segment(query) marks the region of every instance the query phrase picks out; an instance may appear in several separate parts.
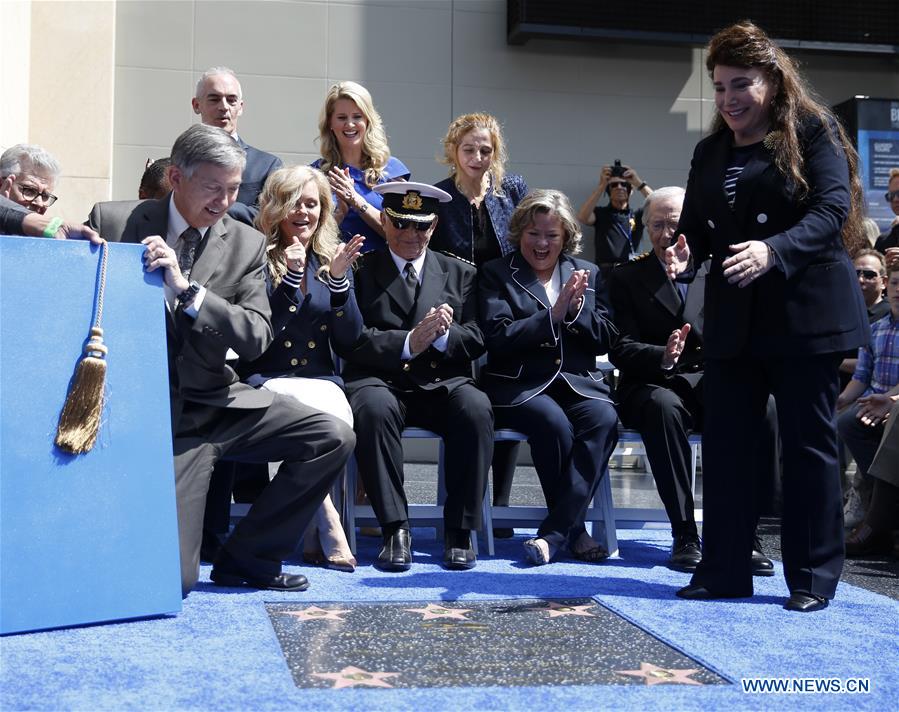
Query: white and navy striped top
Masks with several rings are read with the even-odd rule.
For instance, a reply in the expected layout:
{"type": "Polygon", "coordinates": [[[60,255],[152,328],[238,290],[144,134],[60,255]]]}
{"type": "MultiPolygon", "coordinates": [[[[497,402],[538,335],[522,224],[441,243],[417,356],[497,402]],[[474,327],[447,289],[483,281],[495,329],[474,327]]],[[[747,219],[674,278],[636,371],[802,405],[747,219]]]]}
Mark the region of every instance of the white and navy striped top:
{"type": "Polygon", "coordinates": [[[730,161],[726,171],[723,186],[729,207],[733,210],[735,199],[737,182],[748,161],[761,142],[745,146],[736,146],[732,147],[730,161]]]}

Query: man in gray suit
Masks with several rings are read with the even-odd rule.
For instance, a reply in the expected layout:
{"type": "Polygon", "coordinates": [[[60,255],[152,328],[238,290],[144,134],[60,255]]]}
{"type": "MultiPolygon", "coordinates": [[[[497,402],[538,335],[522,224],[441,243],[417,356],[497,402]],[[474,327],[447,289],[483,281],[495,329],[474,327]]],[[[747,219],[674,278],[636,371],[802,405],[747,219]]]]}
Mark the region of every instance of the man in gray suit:
{"type": "Polygon", "coordinates": [[[108,240],[145,244],[145,270],[163,272],[166,309],[174,456],[183,592],[186,596],[198,579],[201,536],[206,495],[213,467],[220,458],[255,463],[284,460],[279,471],[223,546],[214,563],[212,579],[216,584],[278,590],[303,590],[309,586],[305,577],[281,572],[282,562],[291,552],[356,444],[353,431],[339,420],[268,391],[243,384],[225,360],[229,348],[250,361],[263,353],[273,340],[264,275],[266,242],[262,234],[225,215],[236,199],[244,166],[244,151],[225,131],[198,123],[179,136],[172,149],[170,173],[173,194],[161,200],[111,202],[94,205],[88,224],[108,240]]]}
{"type": "Polygon", "coordinates": [[[246,144],[238,134],[238,119],[242,114],[244,105],[241,86],[234,72],[226,67],[213,67],[204,72],[197,84],[195,96],[192,100],[192,108],[201,118],[202,123],[224,129],[239,143],[246,153],[246,163],[236,202],[227,210],[230,216],[252,226],[258,213],[258,197],[269,174],[283,165],[280,158],[246,144]]]}

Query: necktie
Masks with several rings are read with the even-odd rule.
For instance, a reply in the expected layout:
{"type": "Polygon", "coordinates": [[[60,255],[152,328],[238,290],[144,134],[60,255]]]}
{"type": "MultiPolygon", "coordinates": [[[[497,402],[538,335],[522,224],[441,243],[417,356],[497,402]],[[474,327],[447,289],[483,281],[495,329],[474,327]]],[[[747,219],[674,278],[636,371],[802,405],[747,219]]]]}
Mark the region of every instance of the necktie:
{"type": "Polygon", "coordinates": [[[201,237],[199,232],[196,228],[188,227],[180,236],[181,243],[178,262],[181,273],[188,278],[195,259],[196,253],[201,237]]]}
{"type": "Polygon", "coordinates": [[[413,302],[415,301],[418,285],[417,273],[412,262],[407,262],[404,269],[404,277],[407,290],[413,302]]]}

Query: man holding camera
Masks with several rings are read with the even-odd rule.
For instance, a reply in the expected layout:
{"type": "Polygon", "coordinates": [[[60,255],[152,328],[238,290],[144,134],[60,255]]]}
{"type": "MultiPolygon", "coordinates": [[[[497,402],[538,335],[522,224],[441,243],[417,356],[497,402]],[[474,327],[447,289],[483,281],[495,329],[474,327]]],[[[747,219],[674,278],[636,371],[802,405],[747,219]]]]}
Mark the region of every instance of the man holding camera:
{"type": "Polygon", "coordinates": [[[598,185],[579,210],[578,218],[583,224],[595,227],[595,250],[594,261],[600,268],[602,275],[606,277],[615,265],[627,262],[637,254],[643,230],[642,210],[632,211],[629,205],[630,194],[635,189],[645,197],[651,194],[652,190],[631,167],[622,165],[617,158],[612,166],[602,166],[598,185]],[[609,203],[604,206],[596,206],[604,192],[609,194],[609,203]]]}

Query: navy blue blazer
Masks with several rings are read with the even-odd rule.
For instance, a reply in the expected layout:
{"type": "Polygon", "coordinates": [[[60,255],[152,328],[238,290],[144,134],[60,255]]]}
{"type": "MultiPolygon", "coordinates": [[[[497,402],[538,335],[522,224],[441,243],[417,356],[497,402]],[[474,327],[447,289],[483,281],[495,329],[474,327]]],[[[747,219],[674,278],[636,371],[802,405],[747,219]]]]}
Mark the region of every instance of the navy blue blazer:
{"type": "MultiPolygon", "coordinates": [[[[452,201],[448,203],[440,203],[438,207],[438,224],[429,246],[434,250],[448,252],[474,263],[474,246],[472,236],[472,222],[470,202],[457,188],[454,179],[450,177],[434,185],[452,195],[452,201]]],[[[511,253],[515,248],[507,239],[510,218],[515,208],[527,192],[527,185],[520,175],[506,175],[502,182],[503,196],[496,196],[491,187],[484,200],[490,221],[499,244],[502,256],[511,253]]]]}
{"type": "Polygon", "coordinates": [[[799,128],[809,194],[803,201],[797,196],[795,188],[774,165],[774,154],[761,143],[738,178],[733,211],[729,206],[722,186],[731,151],[732,133],[726,128],[702,140],[695,148],[678,232],[685,235],[696,263],[712,258],[706,283],[704,340],[706,358],[727,358],[745,354],[778,357],[843,352],[868,342],[869,332],[865,307],[852,263],[841,241],[841,231],[850,207],[848,164],[843,150],[832,142],[825,127],[819,120],[808,120],[799,128]],[[775,267],[744,289],[727,283],[721,263],[732,254],[727,246],[749,240],[763,240],[773,249],[781,268],[775,267]]]}
{"type": "Polygon", "coordinates": [[[611,401],[610,390],[596,364],[596,357],[608,352],[617,331],[611,320],[611,312],[605,287],[596,264],[563,254],[560,258],[561,284],[565,284],[575,269],[590,269],[589,283],[583,305],[574,319],[553,325],[550,315],[550,303],[545,290],[519,250],[511,254],[488,262],[483,266],[479,278],[479,301],[482,327],[487,345],[488,360],[481,372],[481,385],[495,406],[516,406],[541,393],[558,378],[564,379],[573,390],[584,397],[611,401]]]}
{"type": "Polygon", "coordinates": [[[411,301],[401,276],[387,249],[367,253],[355,276],[355,301],[346,307],[360,310],[364,327],[354,331],[348,322],[335,329],[333,337],[336,350],[345,361],[343,373],[348,393],[355,388],[370,385],[386,386],[398,391],[451,391],[463,384],[472,384],[472,365],[484,352],[483,336],[477,322],[476,269],[462,260],[427,249],[418,296],[411,301]],[[426,314],[429,309],[447,303],[454,311],[445,352],[430,347],[405,363],[401,358],[406,335],[426,314]]]}
{"type": "MultiPolygon", "coordinates": [[[[269,294],[274,342],[258,359],[247,362],[241,361],[238,368],[242,380],[256,373],[267,377],[288,376],[328,379],[343,387],[343,381],[337,372],[330,342],[331,333],[338,327],[353,332],[362,329],[358,310],[354,306],[332,309],[330,291],[326,282],[315,275],[320,266],[319,258],[312,252],[307,263],[307,294],[282,282],[269,294]]],[[[352,287],[347,294],[347,302],[355,299],[352,287]]],[[[352,282],[352,273],[348,271],[348,276],[352,282]]]]}
{"type": "Polygon", "coordinates": [[[238,143],[246,150],[246,165],[242,175],[242,180],[236,201],[227,213],[232,217],[254,227],[254,221],[258,213],[258,198],[270,173],[282,167],[283,163],[280,158],[255,148],[245,143],[242,139],[238,137],[238,143]]]}

